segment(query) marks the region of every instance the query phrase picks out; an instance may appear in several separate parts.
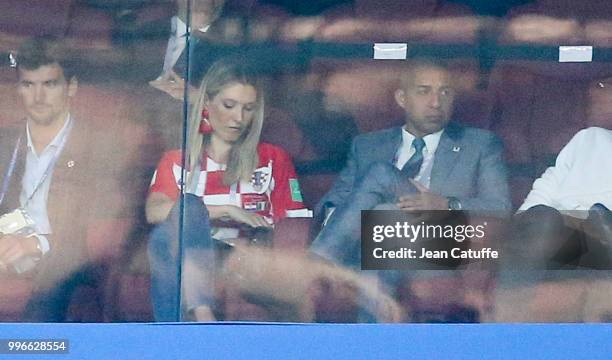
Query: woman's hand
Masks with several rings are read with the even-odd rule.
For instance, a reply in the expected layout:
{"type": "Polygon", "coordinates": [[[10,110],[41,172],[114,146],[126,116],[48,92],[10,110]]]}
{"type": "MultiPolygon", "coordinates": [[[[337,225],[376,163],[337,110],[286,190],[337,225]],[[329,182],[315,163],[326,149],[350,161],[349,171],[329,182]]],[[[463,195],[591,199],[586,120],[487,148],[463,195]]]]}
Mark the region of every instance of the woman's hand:
{"type": "Polygon", "coordinates": [[[249,212],[237,206],[227,205],[225,211],[225,215],[233,220],[237,222],[246,224],[252,227],[271,227],[271,224],[262,216],[255,213],[249,212]]]}

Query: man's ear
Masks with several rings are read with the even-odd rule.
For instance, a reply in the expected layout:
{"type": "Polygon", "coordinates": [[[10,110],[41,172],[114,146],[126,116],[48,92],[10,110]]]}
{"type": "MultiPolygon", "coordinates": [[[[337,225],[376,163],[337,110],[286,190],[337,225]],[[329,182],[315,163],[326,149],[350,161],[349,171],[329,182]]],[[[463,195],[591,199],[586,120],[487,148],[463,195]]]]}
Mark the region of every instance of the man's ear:
{"type": "Polygon", "coordinates": [[[397,104],[401,107],[405,109],[406,94],[404,90],[402,89],[397,89],[394,94],[394,97],[397,104]]]}
{"type": "Polygon", "coordinates": [[[78,88],[78,81],[76,77],[73,77],[69,80],[68,85],[68,96],[71,97],[75,96],[77,92],[78,88]]]}

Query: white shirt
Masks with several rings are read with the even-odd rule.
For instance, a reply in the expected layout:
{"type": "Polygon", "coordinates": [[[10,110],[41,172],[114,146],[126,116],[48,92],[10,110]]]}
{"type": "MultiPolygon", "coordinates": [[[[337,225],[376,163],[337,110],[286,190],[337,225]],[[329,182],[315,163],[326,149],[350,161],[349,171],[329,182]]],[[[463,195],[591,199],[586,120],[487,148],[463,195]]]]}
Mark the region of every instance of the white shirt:
{"type": "Polygon", "coordinates": [[[575,210],[588,210],[594,203],[601,203],[612,209],[612,130],[595,127],[591,127],[578,132],[561,151],[556,160],[555,166],[548,168],[541,177],[534,182],[533,187],[518,211],[523,211],[540,204],[554,208],[562,212],[567,211],[567,215],[578,216],[586,216],[586,211],[582,214],[570,211],[575,210]]]}
{"type": "MultiPolygon", "coordinates": [[[[435,152],[437,148],[444,130],[443,129],[435,133],[429,134],[423,137],[425,144],[423,151],[423,162],[419,172],[414,179],[429,189],[431,178],[431,173],[433,165],[435,152]]],[[[412,145],[415,136],[410,133],[404,128],[402,128],[402,143],[396,154],[396,161],[395,165],[398,169],[402,169],[405,164],[414,154],[416,150],[412,145]]]]}
{"type": "MultiPolygon", "coordinates": [[[[163,74],[171,71],[180,57],[186,46],[187,25],[177,16],[173,16],[171,20],[171,34],[168,42],[163,65],[163,74]]],[[[206,26],[197,30],[201,32],[206,32],[210,26],[206,26]]]]}
{"type": "MultiPolygon", "coordinates": [[[[22,185],[19,199],[21,206],[35,222],[37,234],[42,235],[50,235],[52,231],[48,216],[47,209],[48,196],[53,170],[52,166],[54,161],[59,157],[66,140],[70,132],[72,120],[69,114],[64,125],[55,137],[45,148],[40,154],[37,154],[32,141],[28,124],[26,128],[27,142],[27,151],[24,174],[22,180],[22,185]],[[47,169],[49,172],[37,191],[36,188],[42,179],[47,169]]],[[[44,255],[49,248],[49,245],[45,238],[39,238],[44,255]]]]}

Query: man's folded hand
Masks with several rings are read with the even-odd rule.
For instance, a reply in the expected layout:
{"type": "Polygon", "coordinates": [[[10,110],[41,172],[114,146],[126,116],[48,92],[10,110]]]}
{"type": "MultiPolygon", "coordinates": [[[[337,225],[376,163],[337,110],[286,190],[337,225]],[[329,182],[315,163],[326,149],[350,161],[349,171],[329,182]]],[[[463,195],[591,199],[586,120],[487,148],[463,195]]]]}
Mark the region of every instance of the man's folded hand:
{"type": "Polygon", "coordinates": [[[25,237],[17,235],[3,235],[0,239],[0,262],[6,266],[11,264],[23,257],[29,256],[36,257],[40,257],[41,255],[37,245],[39,240],[35,237],[25,237]]]}
{"type": "Polygon", "coordinates": [[[448,198],[435,194],[431,192],[417,181],[411,180],[419,192],[415,194],[407,195],[399,197],[397,207],[401,210],[421,211],[426,210],[448,210],[448,198]]]}
{"type": "MultiPolygon", "coordinates": [[[[169,71],[162,74],[154,80],[149,82],[150,86],[161,91],[166,93],[176,100],[184,101],[185,81],[173,71],[169,71]]],[[[189,94],[191,102],[196,100],[197,94],[197,89],[189,84],[189,94]]]]}

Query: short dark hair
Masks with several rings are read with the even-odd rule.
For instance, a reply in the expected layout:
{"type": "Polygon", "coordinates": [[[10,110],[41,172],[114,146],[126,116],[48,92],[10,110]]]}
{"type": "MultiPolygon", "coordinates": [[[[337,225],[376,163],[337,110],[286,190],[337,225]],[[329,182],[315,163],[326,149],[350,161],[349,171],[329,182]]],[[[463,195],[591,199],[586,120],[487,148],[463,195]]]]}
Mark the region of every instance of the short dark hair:
{"type": "Polygon", "coordinates": [[[404,86],[411,81],[414,75],[414,71],[417,69],[426,68],[435,68],[444,69],[450,72],[450,67],[449,63],[445,60],[437,58],[431,57],[415,57],[408,60],[407,64],[400,75],[400,87],[404,86]]]}
{"type": "Polygon", "coordinates": [[[74,70],[74,61],[70,61],[68,50],[63,41],[56,37],[52,36],[37,36],[24,41],[21,45],[16,55],[16,65],[18,77],[20,69],[31,70],[35,70],[43,66],[57,63],[62,68],[65,79],[69,81],[77,76],[74,70]]]}

